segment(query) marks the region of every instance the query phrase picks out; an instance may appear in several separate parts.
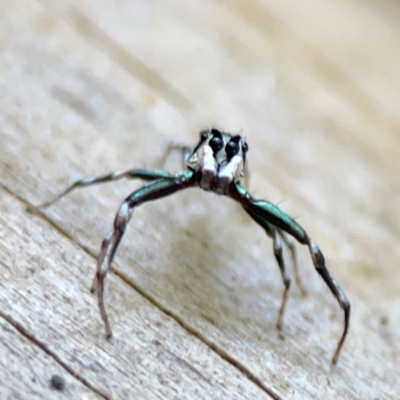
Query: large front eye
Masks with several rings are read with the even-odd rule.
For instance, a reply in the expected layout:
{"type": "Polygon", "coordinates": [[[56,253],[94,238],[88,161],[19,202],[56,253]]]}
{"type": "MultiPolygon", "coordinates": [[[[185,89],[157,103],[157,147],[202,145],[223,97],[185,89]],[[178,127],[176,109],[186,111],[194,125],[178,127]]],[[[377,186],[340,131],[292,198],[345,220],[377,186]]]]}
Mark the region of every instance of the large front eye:
{"type": "Polygon", "coordinates": [[[239,144],[234,141],[230,140],[225,147],[225,151],[228,158],[229,159],[236,155],[238,153],[239,149],[239,144]]]}
{"type": "Polygon", "coordinates": [[[209,141],[209,145],[212,149],[214,154],[218,153],[222,148],[223,147],[223,143],[222,134],[218,131],[216,131],[213,136],[213,138],[209,141]]]}

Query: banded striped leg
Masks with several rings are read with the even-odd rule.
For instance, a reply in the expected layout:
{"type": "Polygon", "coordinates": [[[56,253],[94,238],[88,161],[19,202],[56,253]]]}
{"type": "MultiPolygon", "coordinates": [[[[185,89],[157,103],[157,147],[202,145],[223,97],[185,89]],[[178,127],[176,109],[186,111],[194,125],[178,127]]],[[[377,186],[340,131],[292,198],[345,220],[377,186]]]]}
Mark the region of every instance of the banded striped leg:
{"type": "Polygon", "coordinates": [[[278,329],[281,330],[282,326],[283,317],[288,297],[291,281],[290,275],[287,269],[283,256],[282,246],[280,238],[279,239],[280,234],[278,229],[264,220],[260,219],[256,214],[252,213],[249,209],[245,209],[245,210],[255,222],[256,222],[264,229],[266,233],[273,241],[273,246],[274,254],[280,270],[282,277],[284,285],[284,290],[282,298],[281,304],[278,315],[277,324],[276,324],[278,329]]]}
{"type": "Polygon", "coordinates": [[[323,254],[315,242],[309,237],[304,229],[294,220],[286,214],[275,205],[265,200],[256,200],[242,185],[238,184],[231,188],[229,196],[240,203],[242,206],[264,229],[267,224],[273,225],[294,237],[299,243],[308,246],[314,266],[316,270],[324,281],[338,302],[344,313],[344,325],[343,332],[332,358],[332,363],[336,364],[348,332],[350,316],[350,304],[345,294],[338,284],[330,274],[327,268],[323,254]]]}
{"type": "Polygon", "coordinates": [[[248,161],[247,160],[245,166],[244,171],[244,175],[242,181],[242,185],[246,188],[248,189],[250,185],[250,175],[251,177],[250,170],[248,165],[248,161]]]}
{"type": "Polygon", "coordinates": [[[50,206],[63,197],[74,190],[78,188],[82,188],[96,184],[110,182],[122,179],[124,178],[129,179],[141,179],[145,181],[153,181],[159,179],[173,179],[174,176],[167,172],[159,170],[132,169],[127,171],[116,171],[103,175],[95,177],[91,177],[78,180],[68,187],[61,193],[51,200],[43,203],[35,207],[29,208],[29,212],[30,211],[46,208],[50,206]]]}
{"type": "Polygon", "coordinates": [[[291,282],[291,279],[286,267],[283,257],[282,245],[277,232],[275,229],[273,236],[273,247],[275,256],[279,265],[283,281],[285,287],[284,291],[281,305],[278,316],[277,324],[277,328],[282,331],[282,325],[283,317],[286,306],[287,301],[291,282]]]}
{"type": "Polygon", "coordinates": [[[285,232],[280,229],[277,229],[278,232],[283,241],[291,253],[292,261],[293,268],[296,284],[298,286],[301,293],[304,297],[307,293],[307,292],[302,283],[299,274],[298,267],[298,263],[297,250],[295,244],[285,232]]]}
{"type": "Polygon", "coordinates": [[[131,218],[134,208],[149,201],[158,199],[172,194],[178,191],[196,185],[193,172],[185,172],[173,178],[160,179],[141,188],[135,191],[123,201],[115,217],[113,231],[103,240],[97,263],[97,268],[92,287],[92,293],[97,290],[100,313],[105,325],[106,335],[109,340],[112,336],[112,332],[104,304],[104,281],[120,242],[125,231],[128,223],[131,218]]]}
{"type": "Polygon", "coordinates": [[[158,166],[163,169],[167,160],[173,151],[179,151],[181,156],[182,169],[186,169],[186,163],[193,150],[192,147],[188,146],[185,144],[180,143],[172,141],[168,143],[168,144],[164,150],[158,162],[158,166]]]}

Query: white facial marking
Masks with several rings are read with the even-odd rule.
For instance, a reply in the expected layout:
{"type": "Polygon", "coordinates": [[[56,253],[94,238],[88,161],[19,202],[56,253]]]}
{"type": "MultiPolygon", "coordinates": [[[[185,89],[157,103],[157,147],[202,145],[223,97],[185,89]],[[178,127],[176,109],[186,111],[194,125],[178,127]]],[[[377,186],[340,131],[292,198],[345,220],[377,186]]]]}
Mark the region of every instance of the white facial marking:
{"type": "Polygon", "coordinates": [[[204,145],[199,151],[197,170],[201,170],[202,174],[200,185],[204,190],[210,190],[211,184],[213,179],[216,174],[217,170],[217,163],[214,157],[213,150],[208,145],[204,145]]]}
{"type": "MultiPolygon", "coordinates": [[[[233,136],[227,133],[208,131],[208,138],[201,135],[200,140],[187,162],[187,168],[198,173],[199,179],[199,185],[203,190],[212,191],[219,194],[228,194],[231,184],[240,182],[244,175],[245,165],[243,147],[245,143],[241,137],[233,136]],[[228,160],[227,149],[228,143],[232,140],[238,147],[238,153],[228,160]]],[[[236,148],[230,144],[228,149],[228,153],[236,148]]]]}
{"type": "Polygon", "coordinates": [[[221,169],[218,174],[218,179],[216,191],[219,193],[227,193],[230,183],[234,182],[238,182],[241,178],[242,172],[242,157],[236,154],[230,161],[230,162],[221,169]]]}

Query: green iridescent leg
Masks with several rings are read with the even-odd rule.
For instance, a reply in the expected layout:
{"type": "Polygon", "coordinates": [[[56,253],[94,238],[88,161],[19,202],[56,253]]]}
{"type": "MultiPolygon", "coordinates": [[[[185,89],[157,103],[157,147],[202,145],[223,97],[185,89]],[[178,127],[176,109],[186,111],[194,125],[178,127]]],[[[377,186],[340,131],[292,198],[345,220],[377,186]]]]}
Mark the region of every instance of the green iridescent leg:
{"type": "Polygon", "coordinates": [[[175,176],[167,172],[159,170],[136,169],[132,169],[127,171],[116,171],[103,175],[95,177],[91,177],[78,180],[68,187],[62,192],[50,201],[45,202],[33,208],[34,209],[40,209],[47,208],[66,195],[77,188],[81,188],[101,183],[111,182],[125,178],[128,179],[141,179],[145,181],[153,181],[159,179],[171,179],[175,176]]]}
{"type": "Polygon", "coordinates": [[[258,223],[266,230],[271,224],[294,237],[300,243],[306,245],[309,249],[312,259],[315,268],[321,277],[329,288],[343,310],[344,314],[344,329],[332,359],[332,363],[336,364],[348,332],[350,315],[350,304],[345,294],[338,284],[330,274],[326,266],[325,259],[321,251],[315,242],[311,239],[303,228],[294,220],[286,214],[275,205],[265,200],[256,200],[241,184],[235,184],[228,195],[235,200],[241,203],[243,207],[253,218],[258,223]]]}
{"type": "Polygon", "coordinates": [[[115,217],[113,231],[103,240],[97,263],[97,268],[92,287],[92,293],[97,290],[100,312],[105,325],[107,339],[112,337],[112,332],[105,309],[103,296],[104,290],[104,281],[120,242],[125,231],[128,223],[131,218],[134,208],[149,201],[165,197],[183,189],[196,185],[197,183],[194,178],[194,173],[190,171],[175,175],[174,179],[170,177],[163,179],[159,179],[135,191],[123,201],[115,217]]]}

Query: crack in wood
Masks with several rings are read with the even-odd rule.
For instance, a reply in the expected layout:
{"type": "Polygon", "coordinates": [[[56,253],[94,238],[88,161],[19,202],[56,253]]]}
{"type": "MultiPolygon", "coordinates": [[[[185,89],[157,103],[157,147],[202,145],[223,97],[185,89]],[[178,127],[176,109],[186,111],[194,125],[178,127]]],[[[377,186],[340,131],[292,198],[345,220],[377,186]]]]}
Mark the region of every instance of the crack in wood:
{"type": "MultiPolygon", "coordinates": [[[[202,342],[221,358],[240,372],[274,400],[284,400],[275,391],[264,384],[261,379],[252,373],[250,369],[223,349],[207,338],[183,320],[184,319],[163,305],[157,299],[146,292],[138,285],[123,274],[111,267],[110,271],[143,297],[163,313],[174,320],[180,326],[190,334],[202,342]]],[[[6,316],[0,310],[0,317],[4,318],[11,323],[24,335],[35,343],[58,362],[70,373],[91,389],[98,390],[77,374],[54,353],[38,340],[21,325],[17,322],[13,321],[10,317],[6,316]]],[[[93,258],[98,257],[91,250],[82,244],[61,228],[42,212],[38,211],[34,214],[43,219],[61,235],[71,241],[93,258]]],[[[0,187],[18,200],[26,205],[28,209],[32,207],[30,203],[7,187],[0,183],[0,187]]],[[[95,391],[107,400],[112,399],[108,394],[95,391]]]]}
{"type": "Polygon", "coordinates": [[[16,321],[11,317],[0,310],[0,318],[4,319],[7,322],[12,326],[23,336],[28,340],[38,347],[49,356],[63,368],[67,372],[86,387],[98,395],[102,398],[106,400],[113,400],[113,397],[109,394],[98,388],[91,383],[86,379],[76,372],[45,344],[38,339],[20,323],[16,321]]]}

